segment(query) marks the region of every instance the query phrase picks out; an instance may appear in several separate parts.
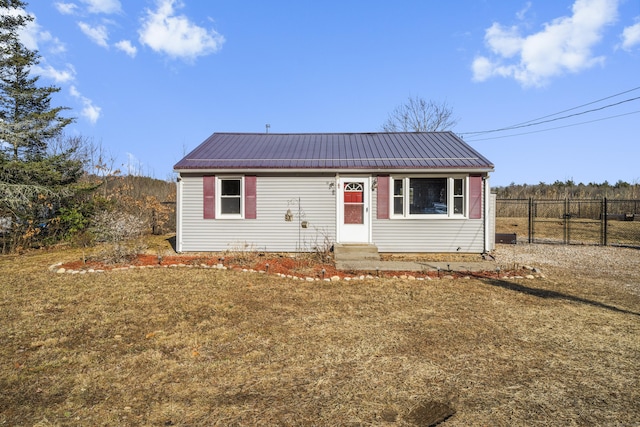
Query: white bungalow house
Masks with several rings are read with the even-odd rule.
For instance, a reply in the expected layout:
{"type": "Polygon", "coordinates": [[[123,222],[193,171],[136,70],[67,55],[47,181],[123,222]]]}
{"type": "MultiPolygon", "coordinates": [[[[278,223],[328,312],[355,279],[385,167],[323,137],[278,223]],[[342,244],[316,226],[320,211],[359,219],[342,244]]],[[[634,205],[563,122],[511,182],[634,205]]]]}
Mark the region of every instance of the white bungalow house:
{"type": "Polygon", "coordinates": [[[449,252],[482,253],[493,249],[495,229],[493,202],[489,190],[489,173],[495,169],[492,163],[451,132],[428,132],[424,133],[343,133],[287,134],[214,133],[173,167],[177,173],[177,225],[176,248],[179,252],[202,251],[218,251],[246,248],[269,252],[313,251],[334,244],[372,244],[381,252],[449,252]]]}

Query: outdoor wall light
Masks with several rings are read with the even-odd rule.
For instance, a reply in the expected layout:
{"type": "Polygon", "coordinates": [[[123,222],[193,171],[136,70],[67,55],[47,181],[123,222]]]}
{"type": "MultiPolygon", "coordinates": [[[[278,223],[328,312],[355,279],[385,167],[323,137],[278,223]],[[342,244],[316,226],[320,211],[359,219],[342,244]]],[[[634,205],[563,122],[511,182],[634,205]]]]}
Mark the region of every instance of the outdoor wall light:
{"type": "Polygon", "coordinates": [[[335,195],[335,182],[329,182],[328,185],[329,190],[332,192],[332,195],[335,195]]]}

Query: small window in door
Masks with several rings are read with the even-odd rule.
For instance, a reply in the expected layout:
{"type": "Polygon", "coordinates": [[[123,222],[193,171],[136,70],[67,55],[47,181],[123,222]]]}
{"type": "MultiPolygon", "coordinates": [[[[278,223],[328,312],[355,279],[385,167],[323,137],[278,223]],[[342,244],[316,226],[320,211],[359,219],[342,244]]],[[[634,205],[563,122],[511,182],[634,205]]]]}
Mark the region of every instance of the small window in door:
{"type": "Polygon", "coordinates": [[[364,185],[360,182],[345,182],[344,187],[344,224],[364,224],[364,185]]]}

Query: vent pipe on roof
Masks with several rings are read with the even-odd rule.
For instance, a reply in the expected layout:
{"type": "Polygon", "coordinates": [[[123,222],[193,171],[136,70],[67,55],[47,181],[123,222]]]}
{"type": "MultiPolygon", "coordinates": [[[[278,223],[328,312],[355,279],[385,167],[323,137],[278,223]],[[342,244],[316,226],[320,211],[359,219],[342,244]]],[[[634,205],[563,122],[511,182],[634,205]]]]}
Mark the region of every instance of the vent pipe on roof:
{"type": "Polygon", "coordinates": [[[266,130],[267,135],[269,132],[270,126],[271,126],[270,124],[266,124],[265,126],[266,130]]]}

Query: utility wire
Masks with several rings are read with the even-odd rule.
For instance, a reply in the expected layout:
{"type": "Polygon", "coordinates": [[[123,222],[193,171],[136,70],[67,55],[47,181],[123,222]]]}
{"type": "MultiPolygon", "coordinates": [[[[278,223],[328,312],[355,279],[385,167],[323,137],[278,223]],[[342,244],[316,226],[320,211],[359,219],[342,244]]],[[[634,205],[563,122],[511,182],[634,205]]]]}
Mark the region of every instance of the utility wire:
{"type": "Polygon", "coordinates": [[[542,124],[560,120],[602,110],[608,108],[619,105],[624,103],[629,102],[640,99],[640,97],[634,97],[636,98],[631,98],[615,103],[606,105],[601,107],[572,114],[551,119],[540,121],[518,125],[514,125],[509,127],[485,131],[479,132],[467,133],[462,135],[493,133],[500,131],[512,130],[527,127],[536,126],[542,124]]]}
{"type": "Polygon", "coordinates": [[[632,98],[594,109],[557,118],[549,120],[543,120],[551,117],[581,108],[637,90],[640,89],[640,86],[612,95],[597,100],[555,113],[505,127],[490,130],[471,132],[462,132],[457,134],[461,136],[468,135],[476,135],[509,130],[541,124],[572,117],[608,108],[635,100],[640,99],[640,97],[632,98]]]}
{"type": "Polygon", "coordinates": [[[515,124],[514,126],[517,126],[539,120],[545,119],[549,117],[552,117],[556,115],[561,114],[594,104],[631,92],[640,89],[640,86],[634,88],[612,95],[584,104],[571,108],[555,113],[549,115],[534,119],[524,122],[515,124]]]}
{"type": "Polygon", "coordinates": [[[472,142],[489,140],[507,138],[517,136],[537,133],[560,129],[570,127],[586,124],[602,121],[634,114],[640,113],[640,110],[630,112],[626,113],[593,120],[576,123],[568,125],[560,126],[539,130],[508,135],[499,136],[491,137],[484,138],[472,139],[466,142],[472,142]]]}

